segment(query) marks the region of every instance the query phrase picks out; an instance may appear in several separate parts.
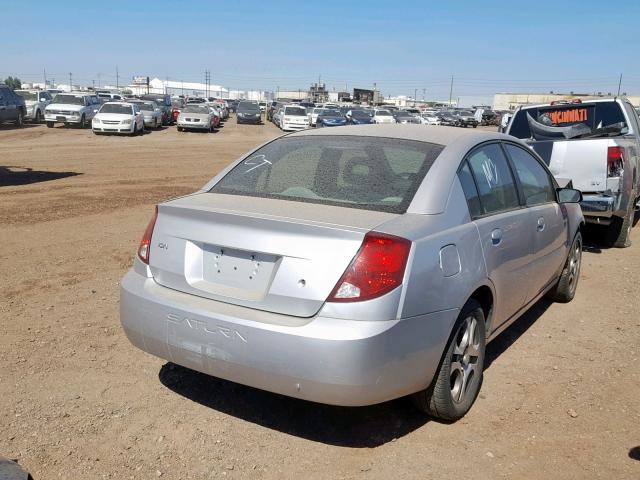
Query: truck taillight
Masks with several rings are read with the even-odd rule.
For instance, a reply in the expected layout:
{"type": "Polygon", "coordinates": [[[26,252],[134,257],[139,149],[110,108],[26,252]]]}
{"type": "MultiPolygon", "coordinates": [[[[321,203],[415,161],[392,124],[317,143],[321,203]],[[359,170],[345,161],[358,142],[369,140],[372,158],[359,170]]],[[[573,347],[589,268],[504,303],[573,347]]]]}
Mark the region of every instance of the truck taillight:
{"type": "Polygon", "coordinates": [[[365,237],[358,252],[337,283],[328,298],[327,302],[351,302],[369,300],[384,295],[402,284],[406,265],[412,242],[403,238],[376,232],[369,232],[365,237]]]}
{"type": "Polygon", "coordinates": [[[139,246],[138,251],[138,256],[145,264],[149,264],[150,249],[150,245],[153,232],[158,214],[158,208],[156,205],[155,211],[146,228],[139,246]]]}
{"type": "Polygon", "coordinates": [[[607,157],[607,173],[608,177],[618,177],[622,175],[624,167],[624,155],[623,148],[619,146],[612,146],[608,148],[607,157]]]}

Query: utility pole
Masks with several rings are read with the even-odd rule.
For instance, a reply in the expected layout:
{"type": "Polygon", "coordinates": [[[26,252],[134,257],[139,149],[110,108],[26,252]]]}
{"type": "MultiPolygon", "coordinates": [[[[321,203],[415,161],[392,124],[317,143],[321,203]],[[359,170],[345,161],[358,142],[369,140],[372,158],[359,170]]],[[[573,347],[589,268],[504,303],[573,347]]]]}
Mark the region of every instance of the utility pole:
{"type": "Polygon", "coordinates": [[[69,72],[69,84],[70,90],[68,91],[72,91],[73,90],[72,85],[72,74],[73,73],[69,72]]]}
{"type": "Polygon", "coordinates": [[[454,78],[452,74],[451,78],[450,89],[449,102],[449,106],[451,106],[452,98],[453,82],[454,78]]]}
{"type": "Polygon", "coordinates": [[[418,88],[414,89],[414,108],[416,105],[417,89],[418,88]]]}
{"type": "Polygon", "coordinates": [[[116,67],[116,89],[119,89],[119,72],[117,64],[116,67]]]}
{"type": "Polygon", "coordinates": [[[426,88],[423,88],[423,95],[422,99],[423,103],[425,102],[426,98],[426,88]]]}
{"type": "Polygon", "coordinates": [[[99,73],[97,73],[98,84],[98,88],[100,88],[101,84],[101,74],[99,73]]]}
{"type": "Polygon", "coordinates": [[[617,96],[620,96],[621,85],[622,79],[622,73],[621,73],[619,78],[619,82],[617,96]]]}
{"type": "Polygon", "coordinates": [[[46,70],[47,69],[43,68],[44,84],[44,89],[48,88],[47,87],[46,70]]]}

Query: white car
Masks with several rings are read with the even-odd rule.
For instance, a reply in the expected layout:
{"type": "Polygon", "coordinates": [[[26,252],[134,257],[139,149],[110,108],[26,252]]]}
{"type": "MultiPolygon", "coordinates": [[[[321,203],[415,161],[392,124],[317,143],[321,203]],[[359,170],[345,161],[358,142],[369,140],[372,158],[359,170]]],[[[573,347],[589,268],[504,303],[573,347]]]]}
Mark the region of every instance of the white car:
{"type": "Polygon", "coordinates": [[[323,107],[314,107],[308,115],[310,125],[315,127],[316,125],[318,115],[326,108],[323,107]]]}
{"type": "Polygon", "coordinates": [[[438,116],[437,112],[433,111],[427,111],[423,112],[420,118],[421,118],[422,124],[431,125],[441,125],[441,121],[439,116],[438,116]]]}
{"type": "Polygon", "coordinates": [[[37,90],[16,90],[15,93],[23,97],[25,101],[26,113],[24,120],[40,123],[44,117],[45,108],[52,102],[53,97],[49,92],[37,90]]]}
{"type": "Polygon", "coordinates": [[[48,128],[52,128],[57,123],[63,123],[64,125],[75,124],[84,129],[96,115],[102,104],[100,100],[96,95],[84,93],[58,93],[53,100],[45,109],[45,120],[48,128]]]}
{"type": "Polygon", "coordinates": [[[303,130],[309,128],[309,120],[306,108],[295,105],[286,105],[283,110],[280,120],[280,128],[284,131],[290,131],[303,130]]]}
{"type": "Polygon", "coordinates": [[[106,133],[116,133],[132,135],[144,134],[144,116],[140,109],[139,105],[127,102],[108,102],[103,105],[93,119],[92,124],[92,129],[95,134],[106,133]]]}
{"type": "Polygon", "coordinates": [[[388,110],[380,109],[375,109],[373,116],[373,123],[380,124],[395,124],[396,122],[392,114],[388,110]]]}

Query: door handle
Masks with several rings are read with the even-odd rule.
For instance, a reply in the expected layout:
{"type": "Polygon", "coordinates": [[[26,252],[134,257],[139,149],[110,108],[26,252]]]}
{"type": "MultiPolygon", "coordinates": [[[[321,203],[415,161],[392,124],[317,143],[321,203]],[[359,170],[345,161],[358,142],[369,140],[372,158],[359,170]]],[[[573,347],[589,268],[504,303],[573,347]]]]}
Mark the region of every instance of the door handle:
{"type": "Polygon", "coordinates": [[[537,231],[543,231],[545,227],[545,222],[543,217],[539,217],[537,221],[537,231]]]}
{"type": "Polygon", "coordinates": [[[494,229],[491,233],[491,238],[493,246],[496,246],[500,244],[502,239],[502,230],[498,228],[494,229]]]}

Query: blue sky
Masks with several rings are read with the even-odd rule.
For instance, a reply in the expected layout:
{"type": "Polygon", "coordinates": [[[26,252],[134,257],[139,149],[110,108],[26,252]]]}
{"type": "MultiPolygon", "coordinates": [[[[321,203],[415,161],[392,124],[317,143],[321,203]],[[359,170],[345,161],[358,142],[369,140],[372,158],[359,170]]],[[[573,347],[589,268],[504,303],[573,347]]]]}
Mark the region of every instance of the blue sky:
{"type": "Polygon", "coordinates": [[[44,68],[48,77],[62,83],[72,71],[75,83],[115,83],[116,64],[124,83],[139,75],[187,81],[204,81],[204,69],[212,71],[212,83],[234,88],[287,89],[305,88],[319,77],[332,89],[370,88],[375,82],[384,95],[412,95],[417,88],[419,98],[448,98],[450,76],[454,76],[454,96],[489,95],[501,91],[537,91],[616,92],[619,73],[623,74],[622,91],[640,94],[640,63],[637,56],[640,43],[640,0],[615,2],[546,0],[532,2],[480,0],[472,1],[275,1],[121,1],[98,2],[66,0],[57,2],[37,1],[3,2],[2,13],[3,44],[0,56],[0,77],[17,74],[23,81],[42,80],[44,68]]]}

